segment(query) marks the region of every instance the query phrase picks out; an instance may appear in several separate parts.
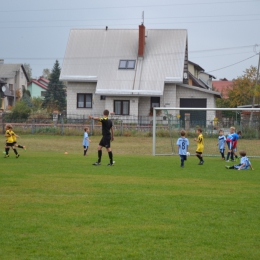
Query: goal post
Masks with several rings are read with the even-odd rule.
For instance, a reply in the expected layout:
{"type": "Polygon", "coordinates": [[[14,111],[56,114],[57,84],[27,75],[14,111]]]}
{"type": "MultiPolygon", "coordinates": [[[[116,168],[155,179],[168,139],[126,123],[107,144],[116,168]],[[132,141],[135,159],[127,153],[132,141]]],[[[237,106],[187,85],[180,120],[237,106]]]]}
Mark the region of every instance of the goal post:
{"type": "Polygon", "coordinates": [[[226,137],[231,126],[235,127],[236,131],[242,131],[242,137],[238,142],[238,150],[246,150],[248,156],[260,158],[260,108],[195,108],[163,107],[153,107],[152,138],[152,156],[165,155],[177,155],[178,153],[176,144],[177,140],[180,136],[180,131],[185,130],[190,143],[189,150],[191,154],[195,154],[196,147],[197,143],[192,140],[196,137],[196,129],[201,128],[203,131],[205,142],[204,156],[220,156],[217,144],[218,140],[219,130],[223,130],[226,137]]]}

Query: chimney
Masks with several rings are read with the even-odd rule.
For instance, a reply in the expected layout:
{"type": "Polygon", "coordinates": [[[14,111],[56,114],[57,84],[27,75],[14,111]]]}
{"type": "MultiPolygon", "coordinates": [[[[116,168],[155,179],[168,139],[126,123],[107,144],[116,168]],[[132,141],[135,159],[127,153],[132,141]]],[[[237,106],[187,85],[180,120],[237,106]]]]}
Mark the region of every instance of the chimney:
{"type": "Polygon", "coordinates": [[[138,55],[139,57],[143,57],[144,56],[145,42],[145,27],[142,23],[142,25],[139,25],[139,40],[138,51],[138,55]]]}

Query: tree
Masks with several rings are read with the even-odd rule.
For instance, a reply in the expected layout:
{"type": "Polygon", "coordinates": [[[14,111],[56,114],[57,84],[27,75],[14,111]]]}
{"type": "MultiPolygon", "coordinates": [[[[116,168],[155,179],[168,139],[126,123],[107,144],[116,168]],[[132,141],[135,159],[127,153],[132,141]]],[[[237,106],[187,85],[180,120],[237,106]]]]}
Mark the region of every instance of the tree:
{"type": "Polygon", "coordinates": [[[42,76],[47,79],[50,79],[51,72],[50,71],[48,68],[44,68],[46,69],[43,69],[42,76]]]}
{"type": "Polygon", "coordinates": [[[66,93],[64,88],[64,84],[60,81],[59,80],[61,70],[58,62],[57,59],[54,65],[50,76],[50,80],[43,103],[43,107],[47,108],[51,113],[55,110],[62,111],[66,109],[66,93]]]}
{"type": "Polygon", "coordinates": [[[33,106],[33,104],[31,100],[31,95],[29,90],[24,89],[22,99],[21,97],[21,101],[22,101],[30,108],[34,107],[33,106]]]}
{"type": "Polygon", "coordinates": [[[27,75],[29,79],[30,81],[32,77],[32,69],[30,65],[31,64],[24,63],[23,65],[27,75]]]}

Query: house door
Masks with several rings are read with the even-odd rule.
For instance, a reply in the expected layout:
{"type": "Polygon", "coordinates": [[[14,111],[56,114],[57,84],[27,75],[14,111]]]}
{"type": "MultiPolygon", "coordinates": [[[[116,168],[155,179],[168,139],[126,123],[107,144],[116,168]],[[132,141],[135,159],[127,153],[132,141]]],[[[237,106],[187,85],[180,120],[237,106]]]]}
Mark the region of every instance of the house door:
{"type": "MultiPolygon", "coordinates": [[[[205,127],[206,125],[206,111],[204,110],[200,111],[188,110],[181,110],[180,113],[180,118],[182,125],[181,125],[184,129],[185,127],[185,113],[189,113],[190,115],[190,127],[205,127]]],[[[207,99],[195,99],[181,98],[180,101],[180,107],[183,108],[206,108],[207,106],[207,99]]]]}

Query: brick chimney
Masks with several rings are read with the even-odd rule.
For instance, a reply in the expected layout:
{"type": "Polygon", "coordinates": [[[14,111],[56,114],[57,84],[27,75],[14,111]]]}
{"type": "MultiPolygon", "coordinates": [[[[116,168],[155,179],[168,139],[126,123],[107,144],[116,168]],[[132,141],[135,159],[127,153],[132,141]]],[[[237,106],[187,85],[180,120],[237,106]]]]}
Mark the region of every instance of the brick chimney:
{"type": "Polygon", "coordinates": [[[139,57],[143,57],[144,56],[145,44],[145,27],[142,23],[142,25],[139,25],[139,40],[138,51],[138,55],[139,57]]]}

